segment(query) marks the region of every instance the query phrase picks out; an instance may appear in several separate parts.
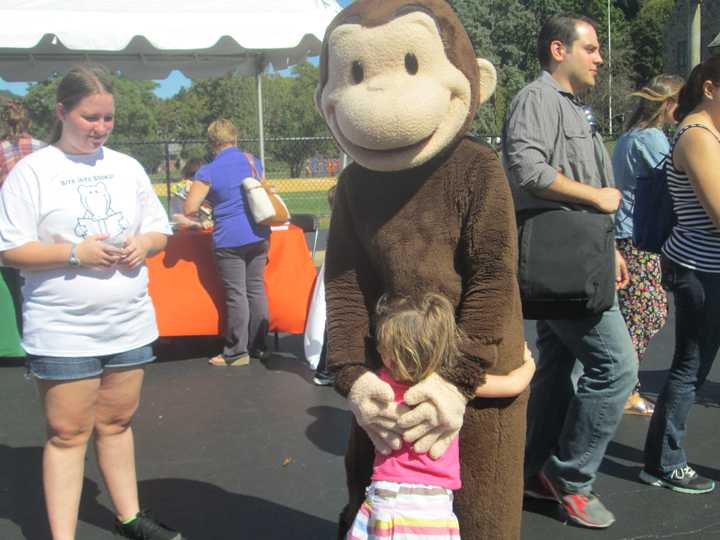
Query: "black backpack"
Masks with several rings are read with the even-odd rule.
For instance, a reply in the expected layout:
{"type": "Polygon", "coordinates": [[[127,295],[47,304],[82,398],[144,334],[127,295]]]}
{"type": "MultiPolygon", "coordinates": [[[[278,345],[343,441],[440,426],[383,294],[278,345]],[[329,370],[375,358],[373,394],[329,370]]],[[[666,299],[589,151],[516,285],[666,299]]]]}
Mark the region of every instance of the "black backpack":
{"type": "Polygon", "coordinates": [[[636,179],[635,196],[633,211],[633,241],[638,249],[654,253],[660,253],[663,245],[670,235],[677,220],[673,208],[673,204],[667,183],[667,168],[670,164],[667,155],[651,172],[648,176],[639,177],[636,179]]]}

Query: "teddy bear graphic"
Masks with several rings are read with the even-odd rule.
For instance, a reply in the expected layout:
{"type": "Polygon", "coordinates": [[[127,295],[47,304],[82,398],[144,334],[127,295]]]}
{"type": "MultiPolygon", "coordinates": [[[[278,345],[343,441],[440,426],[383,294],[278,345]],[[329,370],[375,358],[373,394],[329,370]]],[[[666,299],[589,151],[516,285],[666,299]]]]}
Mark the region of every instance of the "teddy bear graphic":
{"type": "Polygon", "coordinates": [[[98,182],[97,184],[78,187],[81,202],[85,210],[85,214],[78,219],[74,231],[77,236],[84,238],[94,235],[109,235],[105,242],[121,245],[125,242],[125,232],[130,227],[122,212],[117,212],[112,209],[111,202],[111,197],[104,183],[98,182]]]}

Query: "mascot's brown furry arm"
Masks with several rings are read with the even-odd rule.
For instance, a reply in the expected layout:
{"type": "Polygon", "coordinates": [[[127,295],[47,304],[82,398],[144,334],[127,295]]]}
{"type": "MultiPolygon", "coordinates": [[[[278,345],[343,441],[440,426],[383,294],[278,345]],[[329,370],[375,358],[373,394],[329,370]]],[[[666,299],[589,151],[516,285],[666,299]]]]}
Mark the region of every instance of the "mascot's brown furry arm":
{"type": "Polygon", "coordinates": [[[329,342],[328,365],[336,373],[336,389],[348,398],[355,417],[345,460],[350,501],[341,515],[338,537],[343,538],[362,502],[371,475],[374,445],[386,452],[399,446],[398,430],[420,450],[440,455],[460,428],[462,489],[456,493],[455,506],[464,540],[519,539],[522,496],[522,465],[524,445],[526,394],[511,400],[472,399],[486,372],[504,374],[523,362],[523,331],[516,277],[516,229],[510,190],[495,152],[464,137],[478,107],[495,89],[495,70],[489,62],[476,59],[469,38],[451,7],[443,0],[358,0],[341,12],[328,27],[323,45],[317,105],[338,143],[355,161],[341,173],[326,253],[326,286],[329,342]],[[390,389],[373,372],[381,366],[373,339],[372,314],[378,298],[384,293],[414,296],[430,291],[445,294],[456,307],[458,324],[469,338],[462,345],[464,356],[454,366],[410,389],[405,397],[414,410],[396,419],[390,389]]]}

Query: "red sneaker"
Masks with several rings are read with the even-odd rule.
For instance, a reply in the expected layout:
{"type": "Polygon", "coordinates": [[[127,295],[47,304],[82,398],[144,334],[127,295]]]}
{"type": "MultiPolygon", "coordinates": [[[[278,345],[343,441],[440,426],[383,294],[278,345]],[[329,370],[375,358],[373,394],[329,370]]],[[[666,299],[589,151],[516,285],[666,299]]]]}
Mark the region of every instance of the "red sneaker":
{"type": "Polygon", "coordinates": [[[547,490],[553,493],[555,497],[565,512],[569,521],[581,526],[591,528],[606,528],[611,526],[615,521],[614,515],[609,511],[595,494],[566,493],[543,472],[538,473],[538,479],[542,482],[547,490]]]}

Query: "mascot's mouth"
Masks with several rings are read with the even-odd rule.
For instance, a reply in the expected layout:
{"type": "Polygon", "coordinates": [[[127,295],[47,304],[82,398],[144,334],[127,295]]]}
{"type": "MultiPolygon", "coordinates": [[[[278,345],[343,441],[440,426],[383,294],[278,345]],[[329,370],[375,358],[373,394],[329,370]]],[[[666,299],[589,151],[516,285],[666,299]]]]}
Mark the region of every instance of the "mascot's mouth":
{"type": "Polygon", "coordinates": [[[404,153],[419,149],[425,146],[434,136],[437,131],[437,128],[432,131],[429,135],[412,144],[392,148],[380,149],[369,148],[355,142],[347,137],[340,128],[333,110],[329,116],[332,122],[335,131],[343,142],[351,146],[366,152],[384,155],[389,155],[395,153],[404,153]]]}
{"type": "Polygon", "coordinates": [[[368,152],[383,154],[402,153],[414,150],[419,148],[425,146],[430,139],[434,136],[435,132],[434,130],[430,135],[424,138],[417,142],[413,143],[409,145],[397,147],[386,149],[370,149],[349,141],[352,144],[368,152]]]}
{"type": "Polygon", "coordinates": [[[409,144],[392,148],[369,148],[358,143],[346,136],[338,123],[334,107],[329,107],[326,116],[327,123],[332,125],[331,131],[333,131],[339,136],[340,142],[363,151],[375,154],[384,155],[399,153],[411,152],[415,150],[418,150],[424,146],[434,137],[437,132],[438,128],[433,129],[430,134],[416,142],[409,144]]]}
{"type": "MultiPolygon", "coordinates": [[[[416,142],[410,144],[396,147],[379,149],[366,147],[348,138],[339,126],[336,115],[335,107],[331,104],[326,111],[326,121],[338,138],[341,145],[346,145],[350,148],[354,148],[363,152],[380,156],[388,156],[394,154],[407,154],[420,151],[437,135],[442,125],[437,126],[426,136],[416,142]]],[[[452,111],[454,103],[458,101],[464,103],[460,96],[453,92],[450,98],[450,102],[448,106],[448,112],[452,111]]],[[[353,152],[348,152],[351,156],[353,152]]]]}

